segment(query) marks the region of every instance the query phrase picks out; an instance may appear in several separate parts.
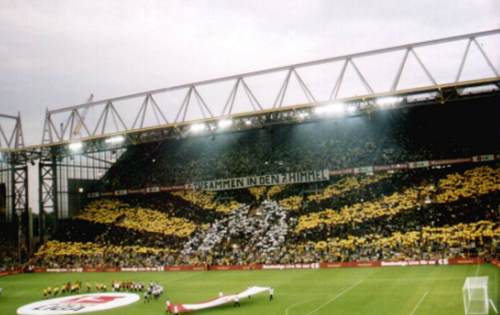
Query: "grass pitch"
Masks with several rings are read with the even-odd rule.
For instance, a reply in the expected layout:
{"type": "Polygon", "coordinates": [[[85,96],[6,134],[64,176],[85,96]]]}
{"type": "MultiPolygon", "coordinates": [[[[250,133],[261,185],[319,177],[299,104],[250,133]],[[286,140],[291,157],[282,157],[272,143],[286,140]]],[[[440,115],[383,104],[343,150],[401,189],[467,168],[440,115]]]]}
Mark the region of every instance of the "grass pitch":
{"type": "Polygon", "coordinates": [[[163,314],[166,297],[176,303],[200,302],[217,296],[218,292],[222,291],[227,294],[239,292],[252,285],[271,286],[275,288],[275,299],[270,303],[267,294],[256,296],[249,300],[243,300],[240,307],[227,306],[198,312],[193,314],[208,315],[222,314],[231,315],[269,314],[292,315],[329,315],[334,314],[357,315],[456,315],[463,314],[462,286],[467,276],[489,276],[489,294],[498,307],[499,301],[500,269],[490,265],[472,266],[432,266],[332,269],[328,270],[244,271],[184,272],[101,273],[23,274],[0,278],[0,286],[4,291],[0,299],[0,315],[15,315],[17,307],[43,299],[42,290],[49,286],[61,285],[67,281],[100,282],[110,285],[111,280],[136,281],[146,282],[156,281],[165,287],[166,292],[160,300],[147,303],[141,301],[126,307],[92,314],[146,315],[163,314]]]}

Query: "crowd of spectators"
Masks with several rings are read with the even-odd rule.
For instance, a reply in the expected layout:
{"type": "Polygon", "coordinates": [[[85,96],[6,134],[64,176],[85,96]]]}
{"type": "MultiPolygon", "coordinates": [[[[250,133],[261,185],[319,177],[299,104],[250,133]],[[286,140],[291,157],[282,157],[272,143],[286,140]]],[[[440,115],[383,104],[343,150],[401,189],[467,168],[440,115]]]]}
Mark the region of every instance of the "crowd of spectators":
{"type": "Polygon", "coordinates": [[[369,115],[303,124],[274,126],[242,132],[172,139],[129,147],[104,177],[103,188],[108,190],[163,185],[183,184],[197,181],[293,171],[325,169],[337,169],[375,165],[393,164],[402,162],[461,157],[499,152],[500,144],[485,135],[499,135],[498,125],[494,118],[500,116],[500,110],[491,104],[492,100],[481,101],[476,102],[445,104],[431,109],[423,107],[376,112],[369,115]],[[463,128],[475,121],[474,128],[463,128]]]}
{"type": "MultiPolygon", "coordinates": [[[[247,189],[247,193],[254,198],[248,205],[232,200],[241,207],[220,212],[216,209],[217,194],[198,191],[171,194],[171,198],[180,198],[196,205],[205,216],[199,216],[196,222],[151,209],[164,220],[139,221],[131,225],[125,224],[124,216],[134,220],[142,220],[131,215],[139,210],[122,201],[103,199],[92,202],[74,221],[104,227],[84,242],[70,242],[76,237],[67,237],[63,242],[46,244],[36,255],[38,265],[62,266],[66,264],[88,265],[94,263],[100,264],[149,266],[187,264],[214,264],[289,263],[300,262],[442,258],[475,255],[487,258],[500,256],[500,227],[499,223],[500,169],[495,161],[487,164],[439,169],[422,169],[404,173],[365,175],[350,175],[333,178],[331,184],[312,190],[304,190],[298,195],[295,185],[284,186],[254,187],[247,189]],[[86,254],[78,255],[80,246],[97,247],[96,255],[86,254]],[[190,233],[181,232],[187,229],[172,226],[182,226],[187,221],[190,233]],[[171,231],[177,238],[169,238],[171,231]],[[168,228],[168,233],[157,232],[168,228]],[[160,252],[147,252],[158,248],[160,252]],[[150,253],[153,259],[145,259],[150,253]],[[211,213],[220,213],[215,218],[211,213]]],[[[80,227],[76,232],[81,229],[88,231],[93,229],[80,227]]]]}
{"type": "Polygon", "coordinates": [[[18,232],[15,224],[10,224],[6,222],[0,222],[0,272],[2,272],[14,268],[19,265],[19,255],[16,237],[18,232]]]}
{"type": "Polygon", "coordinates": [[[42,245],[31,260],[29,264],[51,268],[78,268],[91,267],[95,268],[100,267],[142,267],[159,266],[173,261],[173,255],[176,251],[166,248],[156,248],[137,246],[126,246],[108,245],[89,242],[84,243],[78,242],[68,242],[50,241],[42,245]]]}
{"type": "Polygon", "coordinates": [[[137,207],[132,207],[125,203],[115,200],[104,199],[92,202],[85,208],[83,212],[75,217],[76,219],[89,221],[94,223],[111,224],[131,230],[146,232],[157,233],[168,235],[172,235],[180,237],[187,237],[193,233],[196,228],[195,224],[187,219],[170,216],[164,213],[152,209],[137,207]]]}
{"type": "Polygon", "coordinates": [[[280,253],[289,231],[289,222],[287,212],[275,202],[265,200],[258,209],[254,209],[252,214],[249,206],[242,207],[232,212],[227,216],[212,223],[208,229],[200,231],[187,242],[182,250],[183,262],[191,264],[204,263],[220,265],[233,264],[268,263],[273,261],[280,253]]]}
{"type": "Polygon", "coordinates": [[[220,202],[215,200],[215,193],[211,192],[203,192],[192,190],[188,191],[180,191],[172,192],[172,195],[179,197],[188,202],[197,206],[202,209],[208,210],[212,210],[217,212],[226,213],[230,212],[242,206],[243,205],[234,200],[227,202],[220,202]]]}
{"type": "Polygon", "coordinates": [[[17,245],[15,241],[9,238],[0,238],[0,272],[2,272],[13,268],[17,266],[19,261],[18,253],[17,249],[17,245]]]}
{"type": "Polygon", "coordinates": [[[365,260],[396,260],[419,259],[443,259],[452,257],[477,256],[489,259],[500,256],[500,223],[485,220],[472,223],[440,227],[423,227],[417,231],[396,232],[386,237],[376,234],[363,235],[362,237],[352,236],[345,238],[329,238],[323,241],[302,243],[290,246],[287,252],[289,261],[308,263],[313,262],[335,262],[365,260]]]}
{"type": "Polygon", "coordinates": [[[320,227],[325,231],[330,226],[349,224],[356,224],[379,217],[390,218],[399,214],[402,212],[414,210],[420,203],[427,204],[452,202],[462,199],[473,197],[478,197],[500,191],[500,168],[494,168],[487,166],[473,168],[462,173],[453,173],[437,181],[437,184],[430,182],[405,189],[401,192],[397,191],[389,195],[370,201],[360,202],[345,206],[337,210],[328,209],[300,216],[295,231],[299,233],[320,227]]]}
{"type": "MultiPolygon", "coordinates": [[[[41,247],[33,258],[37,265],[54,267],[91,265],[144,266],[197,263],[221,264],[311,262],[322,261],[343,261],[361,259],[393,259],[479,255],[486,257],[499,256],[500,169],[496,161],[481,164],[472,163],[463,167],[449,166],[439,169],[426,167],[402,172],[336,176],[324,185],[320,183],[282,186],[259,187],[223,192],[184,191],[98,199],[88,203],[83,211],[73,218],[59,222],[54,240],[41,247]]],[[[245,131],[185,137],[129,146],[101,180],[98,188],[108,191],[190,183],[197,181],[306,170],[337,169],[427,160],[467,157],[500,152],[499,129],[500,108],[497,97],[444,105],[379,111],[368,115],[298,124],[268,126],[245,131]]],[[[15,243],[0,238],[0,268],[14,264],[17,255],[15,243]]]]}

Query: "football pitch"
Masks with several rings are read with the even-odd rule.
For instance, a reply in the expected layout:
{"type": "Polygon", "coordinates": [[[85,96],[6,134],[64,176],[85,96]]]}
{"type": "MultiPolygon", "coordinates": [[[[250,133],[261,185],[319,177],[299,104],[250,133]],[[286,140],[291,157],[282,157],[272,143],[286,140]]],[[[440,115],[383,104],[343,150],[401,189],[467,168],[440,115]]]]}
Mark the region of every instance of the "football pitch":
{"type": "Polygon", "coordinates": [[[333,314],[358,315],[426,315],[445,315],[464,314],[462,296],[462,286],[467,276],[489,276],[489,295],[498,308],[500,297],[499,289],[500,281],[499,269],[491,265],[485,265],[451,266],[426,266],[404,267],[326,269],[273,271],[269,270],[249,271],[175,272],[68,273],[43,273],[14,275],[0,278],[0,288],[3,288],[3,294],[0,298],[0,315],[15,314],[18,307],[36,301],[43,300],[42,290],[49,286],[59,286],[68,281],[97,282],[105,283],[109,289],[111,280],[148,282],[155,281],[164,286],[166,291],[160,300],[146,303],[142,300],[129,306],[92,314],[148,315],[165,313],[164,305],[167,298],[174,303],[202,302],[215,297],[222,291],[226,294],[237,293],[252,285],[269,286],[275,288],[274,301],[269,301],[267,294],[260,295],[241,301],[241,308],[230,305],[215,309],[200,311],[192,314],[263,315],[272,314],[295,315],[328,315],[333,314]]]}

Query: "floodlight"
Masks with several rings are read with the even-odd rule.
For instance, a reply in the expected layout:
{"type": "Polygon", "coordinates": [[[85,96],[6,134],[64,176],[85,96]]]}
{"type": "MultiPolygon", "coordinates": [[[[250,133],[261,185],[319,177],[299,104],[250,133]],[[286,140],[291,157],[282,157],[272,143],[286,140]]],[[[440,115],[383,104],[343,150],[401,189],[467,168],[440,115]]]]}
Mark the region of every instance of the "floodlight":
{"type": "Polygon", "coordinates": [[[201,132],[205,130],[206,126],[205,124],[193,124],[192,126],[191,124],[190,131],[197,133],[195,132],[201,132]]]}
{"type": "Polygon", "coordinates": [[[83,143],[81,142],[73,142],[75,143],[70,143],[69,146],[70,151],[76,152],[81,150],[83,147],[83,143]]]}
{"type": "Polygon", "coordinates": [[[332,116],[340,116],[345,114],[346,112],[346,105],[343,103],[332,103],[334,104],[323,105],[325,106],[316,107],[314,110],[315,114],[319,115],[332,116]]]}
{"type": "Polygon", "coordinates": [[[355,114],[357,110],[357,106],[352,104],[346,107],[347,114],[351,115],[355,114]]]}
{"type": "Polygon", "coordinates": [[[110,144],[117,144],[121,143],[125,141],[125,137],[120,135],[121,136],[116,136],[109,138],[105,140],[105,143],[110,144]]]}
{"type": "Polygon", "coordinates": [[[298,116],[300,119],[304,119],[308,117],[309,115],[309,113],[305,112],[300,112],[299,114],[298,112],[298,116]]]}
{"type": "Polygon", "coordinates": [[[375,100],[376,105],[377,105],[382,108],[393,106],[400,103],[404,99],[401,97],[383,97],[375,100]]]}
{"type": "Polygon", "coordinates": [[[252,121],[250,119],[246,119],[245,118],[244,123],[246,126],[251,126],[252,125],[252,121]]]}
{"type": "Polygon", "coordinates": [[[222,119],[224,120],[219,120],[217,126],[222,129],[228,128],[228,127],[232,126],[233,122],[233,120],[229,119],[222,119]]]}

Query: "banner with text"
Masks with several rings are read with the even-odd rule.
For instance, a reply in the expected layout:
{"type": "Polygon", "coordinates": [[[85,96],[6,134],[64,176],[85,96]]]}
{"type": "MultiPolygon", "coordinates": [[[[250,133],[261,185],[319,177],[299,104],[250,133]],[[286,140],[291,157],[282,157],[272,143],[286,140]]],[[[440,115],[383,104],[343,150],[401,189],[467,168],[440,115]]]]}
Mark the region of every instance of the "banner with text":
{"type": "Polygon", "coordinates": [[[283,185],[288,184],[307,183],[323,181],[329,180],[330,176],[329,170],[326,169],[322,170],[295,172],[267,175],[253,176],[234,178],[214,180],[196,182],[192,184],[195,190],[215,191],[224,190],[228,190],[246,188],[256,186],[283,185]]]}

